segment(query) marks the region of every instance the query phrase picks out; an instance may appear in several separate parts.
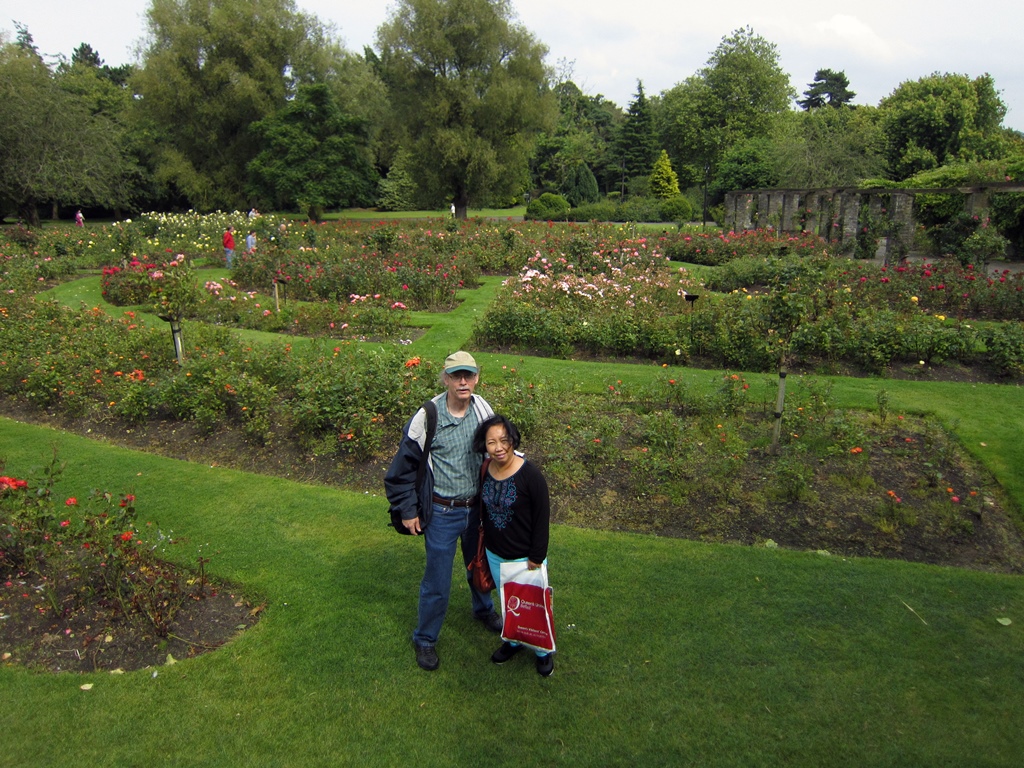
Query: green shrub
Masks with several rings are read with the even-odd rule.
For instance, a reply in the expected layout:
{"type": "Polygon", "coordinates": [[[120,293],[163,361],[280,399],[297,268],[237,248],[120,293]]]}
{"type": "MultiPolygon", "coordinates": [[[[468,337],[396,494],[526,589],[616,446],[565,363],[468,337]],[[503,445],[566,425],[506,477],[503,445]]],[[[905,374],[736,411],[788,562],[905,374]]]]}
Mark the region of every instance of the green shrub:
{"type": "Polygon", "coordinates": [[[906,353],[913,359],[922,360],[928,364],[940,364],[949,360],[967,361],[972,355],[974,347],[974,333],[973,329],[944,325],[942,321],[932,316],[915,316],[908,323],[905,339],[906,353]]]}
{"type": "Polygon", "coordinates": [[[662,222],[660,207],[660,201],[655,198],[647,197],[631,197],[619,206],[615,220],[623,222],[662,222]]]}
{"type": "Polygon", "coordinates": [[[563,196],[545,192],[537,199],[531,201],[527,207],[526,217],[535,220],[562,220],[570,209],[570,204],[563,196]]]}
{"type": "Polygon", "coordinates": [[[865,312],[860,315],[854,328],[854,342],[852,348],[854,360],[868,371],[874,373],[882,373],[892,362],[905,356],[907,351],[903,325],[898,315],[889,309],[877,312],[865,312]]]}
{"type": "Polygon", "coordinates": [[[533,351],[559,356],[568,356],[572,350],[572,340],[569,334],[569,324],[563,317],[535,304],[508,297],[499,297],[475,326],[473,336],[474,344],[508,348],[525,352],[533,351]]]}
{"type": "Polygon", "coordinates": [[[1009,241],[998,232],[995,226],[986,219],[972,234],[965,238],[956,250],[954,254],[963,266],[972,265],[983,266],[989,262],[1005,260],[1009,241]]]}
{"type": "Polygon", "coordinates": [[[1024,322],[1004,322],[998,325],[991,326],[982,332],[981,336],[986,349],[984,359],[993,373],[1002,376],[1015,376],[1024,374],[1024,322]]]}
{"type": "Polygon", "coordinates": [[[666,222],[686,223],[692,220],[693,214],[693,208],[688,198],[682,195],[677,195],[662,201],[659,207],[661,221],[666,222]]]}
{"type": "Polygon", "coordinates": [[[571,209],[565,216],[568,221],[580,222],[597,221],[606,222],[616,221],[618,206],[613,200],[605,200],[603,201],[582,205],[576,208],[571,209]]]}

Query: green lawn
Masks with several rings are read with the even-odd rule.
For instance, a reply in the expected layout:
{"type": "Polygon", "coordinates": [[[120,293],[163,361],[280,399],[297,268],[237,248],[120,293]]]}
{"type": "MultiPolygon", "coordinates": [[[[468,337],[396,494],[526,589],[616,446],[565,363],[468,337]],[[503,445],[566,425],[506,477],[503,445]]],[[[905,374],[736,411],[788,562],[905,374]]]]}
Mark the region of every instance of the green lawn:
{"type": "MultiPolygon", "coordinates": [[[[54,431],[0,420],[0,454],[15,477],[45,462],[54,443],[69,466],[58,492],[83,496],[96,486],[116,492],[134,486],[141,517],[191,539],[178,556],[187,561],[200,543],[215,554],[208,569],[240,584],[268,605],[261,624],[221,651],[156,670],[122,675],[42,675],[7,666],[0,673],[0,751],[3,766],[332,766],[336,765],[809,766],[1017,766],[1024,751],[1024,579],[956,569],[554,527],[550,557],[560,649],[553,678],[541,680],[526,657],[497,668],[487,660],[497,643],[469,614],[466,588],[459,580],[438,649],[443,664],[436,674],[417,669],[410,644],[423,559],[422,544],[387,529],[386,501],[382,497],[311,486],[133,452],[54,431]]],[[[1017,388],[836,378],[834,399],[843,406],[874,407],[877,389],[888,389],[892,408],[935,413],[994,471],[1020,508],[1024,499],[1024,402],[1017,388]]],[[[570,377],[589,392],[621,379],[627,387],[665,375],[660,366],[580,363],[481,353],[484,383],[512,366],[527,376],[570,377]]],[[[430,329],[409,351],[437,359],[463,343],[499,280],[490,278],[452,314],[413,318],[430,329]]],[[[716,372],[672,369],[695,386],[718,386],[716,372]]],[[[94,300],[91,289],[73,282],[59,289],[62,299],[94,300]]]]}
{"type": "Polygon", "coordinates": [[[1024,595],[1019,578],[883,561],[862,560],[555,528],[551,554],[560,650],[555,676],[543,681],[525,658],[500,668],[487,661],[496,641],[470,617],[465,586],[459,584],[439,647],[443,665],[436,675],[417,670],[409,642],[422,559],[421,545],[387,530],[384,499],[135,453],[35,427],[0,420],[0,440],[15,475],[41,462],[55,441],[69,467],[60,492],[84,494],[92,487],[134,486],[143,516],[216,552],[210,567],[219,575],[241,582],[268,603],[263,622],[224,650],[170,667],[120,675],[40,675],[9,667],[0,672],[0,732],[7,765],[478,765],[681,765],[1016,765],[1024,747],[1024,665],[1024,595]],[[1002,616],[1016,619],[1008,628],[995,621],[1002,616]]]}

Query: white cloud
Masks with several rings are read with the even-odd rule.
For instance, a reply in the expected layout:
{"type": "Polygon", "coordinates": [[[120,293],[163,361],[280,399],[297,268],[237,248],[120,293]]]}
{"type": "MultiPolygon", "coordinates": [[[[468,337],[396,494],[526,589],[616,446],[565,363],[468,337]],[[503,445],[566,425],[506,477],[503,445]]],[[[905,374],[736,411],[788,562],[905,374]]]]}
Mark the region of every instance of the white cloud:
{"type": "Polygon", "coordinates": [[[921,50],[911,43],[897,38],[885,37],[876,32],[874,28],[857,17],[843,14],[836,14],[827,19],[814,21],[809,24],[802,24],[790,29],[795,44],[802,47],[815,48],[844,51],[865,59],[872,59],[883,63],[919,55],[921,50]]]}

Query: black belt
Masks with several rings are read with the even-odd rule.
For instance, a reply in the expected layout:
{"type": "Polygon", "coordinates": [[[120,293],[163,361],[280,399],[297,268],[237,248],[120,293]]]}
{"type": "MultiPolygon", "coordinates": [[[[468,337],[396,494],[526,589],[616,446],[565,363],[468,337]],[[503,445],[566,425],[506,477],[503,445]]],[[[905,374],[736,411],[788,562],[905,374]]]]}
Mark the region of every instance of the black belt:
{"type": "Polygon", "coordinates": [[[433,502],[446,507],[471,507],[475,501],[475,498],[455,499],[450,499],[434,494],[433,497],[433,502]]]}

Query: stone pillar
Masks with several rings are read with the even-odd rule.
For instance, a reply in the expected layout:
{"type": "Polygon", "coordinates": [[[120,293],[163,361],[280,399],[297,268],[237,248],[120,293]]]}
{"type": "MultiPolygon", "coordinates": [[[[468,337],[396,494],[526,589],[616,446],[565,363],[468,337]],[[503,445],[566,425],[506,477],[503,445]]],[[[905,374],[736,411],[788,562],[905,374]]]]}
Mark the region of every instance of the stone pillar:
{"type": "Polygon", "coordinates": [[[747,193],[738,195],[735,204],[735,231],[743,231],[753,229],[752,218],[754,195],[747,193]]]}
{"type": "Polygon", "coordinates": [[[824,231],[822,227],[821,214],[823,202],[822,200],[823,194],[819,191],[811,191],[804,199],[804,208],[809,211],[804,227],[805,230],[824,236],[824,231]]]}
{"type": "Polygon", "coordinates": [[[800,230],[800,208],[801,196],[799,192],[795,191],[789,191],[784,194],[782,213],[782,218],[780,228],[782,232],[792,232],[800,230]]]}
{"type": "Polygon", "coordinates": [[[819,190],[814,193],[813,198],[807,202],[807,207],[811,209],[811,216],[807,222],[807,228],[815,233],[819,237],[827,241],[831,230],[831,218],[829,214],[831,201],[831,195],[825,191],[819,190]]]}
{"type": "Polygon", "coordinates": [[[819,209],[818,218],[819,234],[828,242],[837,242],[841,237],[839,222],[840,214],[841,194],[834,190],[830,190],[821,194],[819,198],[819,209]]]}
{"type": "Polygon", "coordinates": [[[727,229],[736,230],[736,211],[735,207],[736,201],[736,192],[727,192],[724,197],[723,206],[725,210],[724,219],[724,224],[727,229]]]}
{"type": "Polygon", "coordinates": [[[887,213],[885,196],[877,193],[871,193],[868,197],[868,220],[861,226],[868,226],[875,235],[871,251],[871,258],[877,257],[881,240],[884,239],[884,245],[887,251],[888,245],[888,227],[884,226],[887,213]]]}
{"type": "Polygon", "coordinates": [[[853,247],[859,228],[859,216],[861,201],[861,195],[855,190],[841,192],[841,207],[840,211],[841,223],[841,233],[839,241],[843,246],[853,247]]]}

